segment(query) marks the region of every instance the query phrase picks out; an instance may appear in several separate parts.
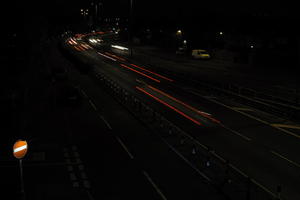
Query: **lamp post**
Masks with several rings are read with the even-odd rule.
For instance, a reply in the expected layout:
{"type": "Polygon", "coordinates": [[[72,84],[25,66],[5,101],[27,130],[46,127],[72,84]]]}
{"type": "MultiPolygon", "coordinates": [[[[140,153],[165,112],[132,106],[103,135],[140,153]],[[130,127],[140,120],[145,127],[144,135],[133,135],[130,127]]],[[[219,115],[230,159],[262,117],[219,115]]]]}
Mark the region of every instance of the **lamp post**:
{"type": "Polygon", "coordinates": [[[132,28],[133,12],[133,0],[130,0],[130,9],[129,24],[129,34],[128,32],[129,36],[129,46],[130,52],[130,56],[131,58],[133,54],[132,47],[132,28]]]}

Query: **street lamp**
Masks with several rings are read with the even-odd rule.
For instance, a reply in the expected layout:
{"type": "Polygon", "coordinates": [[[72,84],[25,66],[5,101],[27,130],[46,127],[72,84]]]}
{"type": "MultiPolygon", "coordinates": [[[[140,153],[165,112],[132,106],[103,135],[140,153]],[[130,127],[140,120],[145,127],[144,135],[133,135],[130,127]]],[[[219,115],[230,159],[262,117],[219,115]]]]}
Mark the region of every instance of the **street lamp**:
{"type": "Polygon", "coordinates": [[[129,20],[130,18],[129,25],[129,42],[130,52],[130,56],[131,58],[133,54],[132,47],[132,37],[131,39],[132,35],[132,28],[133,12],[133,0],[130,0],[130,13],[129,20]]]}

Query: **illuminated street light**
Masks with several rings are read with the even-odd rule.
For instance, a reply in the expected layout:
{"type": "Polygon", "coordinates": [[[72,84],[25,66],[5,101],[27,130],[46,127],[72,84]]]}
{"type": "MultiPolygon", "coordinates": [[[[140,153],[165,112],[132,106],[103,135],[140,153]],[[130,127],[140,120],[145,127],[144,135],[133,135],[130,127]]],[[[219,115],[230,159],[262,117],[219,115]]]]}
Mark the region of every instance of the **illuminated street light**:
{"type": "Polygon", "coordinates": [[[223,32],[219,32],[219,35],[223,35],[223,32]]]}

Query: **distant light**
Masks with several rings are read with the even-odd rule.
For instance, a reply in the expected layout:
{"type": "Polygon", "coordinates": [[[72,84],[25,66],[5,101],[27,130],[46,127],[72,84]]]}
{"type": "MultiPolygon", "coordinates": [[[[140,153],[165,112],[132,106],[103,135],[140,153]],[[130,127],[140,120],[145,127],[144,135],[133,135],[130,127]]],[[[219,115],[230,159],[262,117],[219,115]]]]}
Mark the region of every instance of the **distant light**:
{"type": "Polygon", "coordinates": [[[252,45],[249,47],[253,49],[255,47],[252,45]]]}
{"type": "Polygon", "coordinates": [[[111,45],[111,47],[122,50],[128,50],[128,48],[117,45],[111,45]]]}
{"type": "Polygon", "coordinates": [[[185,40],[182,42],[185,44],[188,42],[185,40]]]}
{"type": "Polygon", "coordinates": [[[219,32],[220,35],[223,35],[223,32],[219,32]]]}
{"type": "Polygon", "coordinates": [[[83,12],[83,9],[81,9],[81,12],[83,12]]]}
{"type": "Polygon", "coordinates": [[[178,30],[177,33],[180,34],[183,32],[180,30],[178,30]]]}

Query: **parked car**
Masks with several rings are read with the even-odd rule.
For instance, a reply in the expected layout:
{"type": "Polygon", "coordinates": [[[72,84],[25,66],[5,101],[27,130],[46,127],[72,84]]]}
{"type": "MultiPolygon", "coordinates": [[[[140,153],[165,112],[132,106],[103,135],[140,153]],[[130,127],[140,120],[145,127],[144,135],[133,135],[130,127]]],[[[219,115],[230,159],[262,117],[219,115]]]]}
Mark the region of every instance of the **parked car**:
{"type": "Polygon", "coordinates": [[[179,47],[176,51],[177,56],[178,55],[182,55],[185,54],[185,49],[181,47],[179,47]]]}
{"type": "Polygon", "coordinates": [[[193,50],[192,51],[192,57],[196,59],[210,59],[211,57],[209,53],[205,50],[199,49],[195,49],[193,50]]]}

